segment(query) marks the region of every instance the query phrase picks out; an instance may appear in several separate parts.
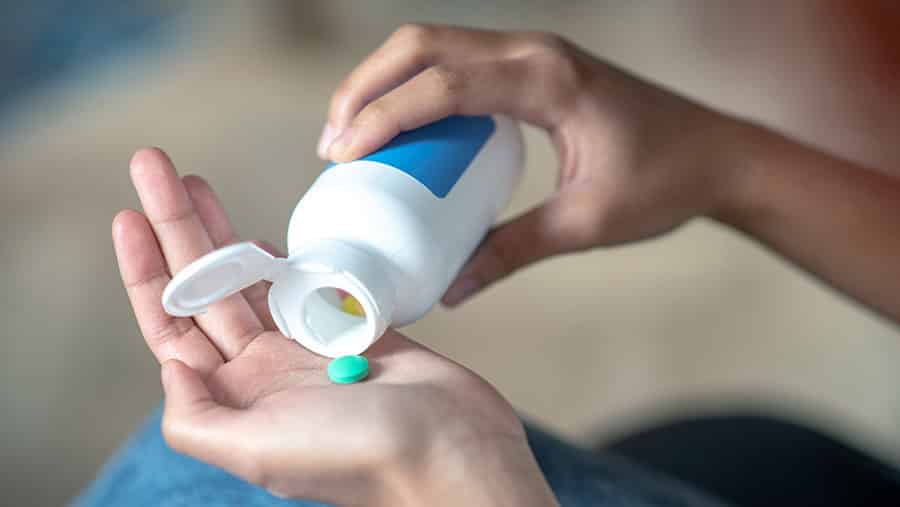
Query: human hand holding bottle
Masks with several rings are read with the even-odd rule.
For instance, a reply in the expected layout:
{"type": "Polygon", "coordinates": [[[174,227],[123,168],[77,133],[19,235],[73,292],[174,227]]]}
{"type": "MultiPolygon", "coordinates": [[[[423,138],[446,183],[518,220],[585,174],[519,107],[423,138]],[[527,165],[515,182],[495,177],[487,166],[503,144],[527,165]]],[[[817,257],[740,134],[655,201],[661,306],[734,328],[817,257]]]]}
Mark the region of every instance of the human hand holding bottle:
{"type": "Polygon", "coordinates": [[[545,129],[559,157],[559,188],[544,203],[510,222],[494,229],[445,295],[444,303],[455,304],[483,287],[532,262],[556,254],[648,238],[671,230],[695,216],[714,212],[722,204],[729,180],[725,147],[715,142],[731,127],[729,120],[689,101],[630,76],[588,54],[554,34],[523,32],[499,32],[442,26],[410,25],[399,28],[386,42],[351,73],[334,94],[319,147],[319,156],[339,161],[353,160],[378,148],[401,131],[410,130],[452,114],[472,115],[501,113],[545,129]]]}
{"type": "Polygon", "coordinates": [[[750,236],[836,288],[894,320],[900,322],[900,262],[900,237],[895,232],[900,210],[900,181],[890,167],[877,171],[843,160],[744,120],[719,113],[632,76],[596,58],[557,35],[531,32],[500,32],[443,26],[411,25],[402,27],[350,74],[333,95],[319,147],[320,156],[340,161],[355,159],[378,148],[396,134],[453,114],[503,114],[544,129],[557,151],[559,166],[558,189],[536,208],[492,230],[443,297],[444,303],[452,306],[491,283],[532,262],[558,254],[640,240],[667,233],[695,217],[706,216],[750,236]]]}

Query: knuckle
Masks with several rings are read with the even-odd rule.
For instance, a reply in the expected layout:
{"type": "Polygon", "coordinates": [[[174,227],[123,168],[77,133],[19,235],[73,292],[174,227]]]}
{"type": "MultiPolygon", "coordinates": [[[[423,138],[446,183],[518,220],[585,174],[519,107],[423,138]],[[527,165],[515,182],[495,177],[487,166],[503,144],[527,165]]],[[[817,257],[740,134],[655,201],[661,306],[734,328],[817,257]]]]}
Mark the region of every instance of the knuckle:
{"type": "Polygon", "coordinates": [[[583,73],[580,68],[576,53],[568,42],[564,39],[554,34],[539,35],[533,50],[529,52],[527,58],[534,74],[535,84],[545,90],[549,105],[558,109],[568,107],[578,95],[584,84],[583,73]]]}
{"type": "Polygon", "coordinates": [[[384,99],[380,99],[368,104],[360,113],[355,123],[362,125],[378,125],[393,124],[392,116],[392,108],[384,99]]]}
{"type": "Polygon", "coordinates": [[[345,116],[350,113],[355,112],[355,108],[361,99],[361,90],[365,89],[365,84],[362,79],[352,75],[341,83],[332,95],[328,107],[328,120],[334,125],[340,125],[342,122],[351,120],[345,116]]]}
{"type": "Polygon", "coordinates": [[[434,42],[438,29],[433,25],[418,23],[406,23],[397,28],[391,38],[399,40],[404,44],[410,45],[411,47],[423,49],[430,46],[434,42]]]}
{"type": "Polygon", "coordinates": [[[460,70],[452,68],[445,65],[435,65],[426,70],[428,79],[434,89],[441,99],[452,105],[456,104],[459,98],[463,93],[466,86],[466,75],[460,70]]]}
{"type": "Polygon", "coordinates": [[[527,32],[523,34],[523,41],[528,49],[534,52],[541,52],[564,51],[569,47],[569,43],[563,36],[550,32],[535,31],[537,32],[527,32]]]}
{"type": "Polygon", "coordinates": [[[332,96],[330,102],[330,112],[334,113],[343,104],[351,99],[353,95],[353,85],[349,79],[344,81],[337,87],[332,96]]]}

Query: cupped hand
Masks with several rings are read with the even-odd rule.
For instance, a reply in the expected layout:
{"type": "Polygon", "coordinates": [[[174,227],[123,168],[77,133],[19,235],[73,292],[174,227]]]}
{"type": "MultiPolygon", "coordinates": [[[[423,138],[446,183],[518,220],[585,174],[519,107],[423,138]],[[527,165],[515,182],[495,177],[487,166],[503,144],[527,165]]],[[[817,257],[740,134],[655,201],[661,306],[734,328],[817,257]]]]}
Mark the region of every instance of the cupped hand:
{"type": "Polygon", "coordinates": [[[165,396],[163,434],[172,448],[227,470],[278,495],[320,500],[344,505],[469,504],[523,494],[523,504],[550,505],[554,500],[527,446],[521,425],[508,403],[486,382],[462,367],[391,330],[366,353],[372,369],[369,379],[354,385],[331,385],[324,370],[329,360],[314,354],[276,331],[267,307],[267,285],[262,282],[211,306],[208,312],[193,318],[176,318],[164,313],[160,298],[171,274],[215,248],[238,241],[211,187],[196,176],[179,177],[167,156],[156,148],[139,151],[131,161],[131,176],[145,213],[123,210],[113,220],[113,239],[121,273],[141,331],[161,366],[165,396]]]}
{"type": "Polygon", "coordinates": [[[552,255],[649,238],[669,231],[695,216],[717,212],[729,187],[728,132],[735,129],[732,120],[616,69],[556,35],[530,32],[500,32],[434,25],[408,25],[400,28],[345,79],[333,96],[318,150],[321,157],[338,161],[354,160],[380,147],[397,134],[451,115],[505,114],[545,130],[557,150],[559,162],[559,189],[540,206],[493,230],[447,292],[443,301],[450,306],[523,266],[552,255]]]}

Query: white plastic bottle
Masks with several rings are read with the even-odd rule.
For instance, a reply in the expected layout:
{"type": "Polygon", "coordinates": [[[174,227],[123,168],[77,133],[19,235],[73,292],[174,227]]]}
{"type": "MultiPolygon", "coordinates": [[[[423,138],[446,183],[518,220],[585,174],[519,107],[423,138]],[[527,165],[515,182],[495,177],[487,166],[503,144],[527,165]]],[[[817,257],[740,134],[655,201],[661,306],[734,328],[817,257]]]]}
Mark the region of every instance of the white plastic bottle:
{"type": "Polygon", "coordinates": [[[188,316],[204,312],[207,306],[262,279],[273,282],[269,295],[269,307],[280,331],[316,353],[330,357],[362,353],[383,334],[388,326],[400,327],[418,320],[437,302],[509,200],[522,174],[523,152],[520,127],[507,117],[454,116],[400,135],[376,153],[352,162],[328,166],[298,203],[288,226],[288,258],[276,258],[248,242],[219,249],[195,261],[176,275],[163,293],[163,306],[171,315],[188,316]],[[361,313],[342,310],[341,290],[359,302],[361,313]]]}

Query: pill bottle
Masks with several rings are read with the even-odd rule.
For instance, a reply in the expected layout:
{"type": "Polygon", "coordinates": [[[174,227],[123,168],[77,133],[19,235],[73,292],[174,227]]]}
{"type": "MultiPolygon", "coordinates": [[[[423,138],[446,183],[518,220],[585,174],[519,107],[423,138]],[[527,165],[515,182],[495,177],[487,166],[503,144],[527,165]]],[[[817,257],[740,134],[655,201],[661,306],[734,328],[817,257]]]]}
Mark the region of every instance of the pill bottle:
{"type": "Polygon", "coordinates": [[[516,123],[503,116],[453,116],[399,135],[380,150],[356,161],[328,165],[301,199],[291,217],[287,234],[288,258],[274,257],[252,243],[235,244],[209,253],[177,273],[163,292],[163,306],[169,314],[185,317],[202,313],[209,305],[264,279],[273,282],[268,297],[270,312],[280,331],[314,352],[329,357],[362,353],[384,333],[388,326],[400,327],[420,319],[441,297],[510,198],[522,174],[523,162],[521,131],[516,123]],[[351,296],[361,311],[343,311],[341,297],[351,296]]]}

